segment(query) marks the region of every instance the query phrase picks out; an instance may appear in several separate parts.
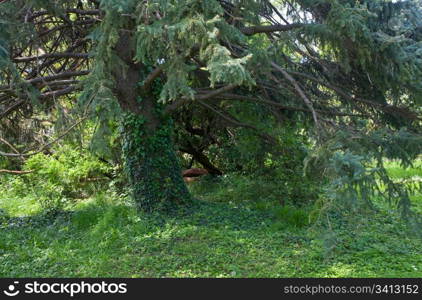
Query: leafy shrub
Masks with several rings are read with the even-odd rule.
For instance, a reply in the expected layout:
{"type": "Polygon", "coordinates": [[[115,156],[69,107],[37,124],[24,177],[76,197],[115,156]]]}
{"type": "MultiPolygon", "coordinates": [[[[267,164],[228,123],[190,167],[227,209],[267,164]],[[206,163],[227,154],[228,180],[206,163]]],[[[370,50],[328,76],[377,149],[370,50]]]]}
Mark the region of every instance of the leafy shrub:
{"type": "Polygon", "coordinates": [[[64,206],[69,200],[88,197],[97,189],[106,182],[104,175],[110,172],[111,167],[100,161],[88,152],[76,150],[69,147],[64,147],[52,155],[47,155],[40,153],[31,157],[25,162],[24,169],[34,171],[24,177],[20,177],[13,180],[12,187],[15,193],[20,196],[25,196],[31,192],[37,199],[44,210],[58,209],[64,206]]]}

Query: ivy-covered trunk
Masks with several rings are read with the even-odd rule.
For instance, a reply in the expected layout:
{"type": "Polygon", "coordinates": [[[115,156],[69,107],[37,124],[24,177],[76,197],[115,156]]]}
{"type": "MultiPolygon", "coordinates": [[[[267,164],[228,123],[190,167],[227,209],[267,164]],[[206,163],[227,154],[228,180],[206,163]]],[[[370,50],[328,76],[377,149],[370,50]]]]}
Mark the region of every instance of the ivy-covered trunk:
{"type": "Polygon", "coordinates": [[[191,197],[182,177],[179,162],[172,141],[172,128],[170,120],[163,121],[159,124],[154,126],[154,131],[148,125],[146,119],[141,115],[129,114],[124,121],[124,147],[123,152],[125,160],[126,168],[133,194],[133,197],[140,209],[147,211],[158,210],[173,210],[191,203],[191,197]]]}

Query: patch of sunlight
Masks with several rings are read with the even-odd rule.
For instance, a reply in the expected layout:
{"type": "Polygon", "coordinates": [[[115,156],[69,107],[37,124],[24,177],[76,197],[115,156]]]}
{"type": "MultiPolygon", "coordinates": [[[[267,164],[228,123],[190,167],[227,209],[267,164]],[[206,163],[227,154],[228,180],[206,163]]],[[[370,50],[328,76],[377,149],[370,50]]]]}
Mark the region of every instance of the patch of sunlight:
{"type": "Polygon", "coordinates": [[[41,212],[41,208],[39,204],[36,199],[32,198],[11,198],[5,197],[7,198],[0,198],[0,209],[5,210],[8,215],[12,217],[16,217],[29,216],[34,215],[41,212]]]}
{"type": "Polygon", "coordinates": [[[354,273],[355,275],[356,271],[351,265],[342,263],[336,263],[327,269],[327,274],[328,276],[341,277],[351,277],[354,273]]]}

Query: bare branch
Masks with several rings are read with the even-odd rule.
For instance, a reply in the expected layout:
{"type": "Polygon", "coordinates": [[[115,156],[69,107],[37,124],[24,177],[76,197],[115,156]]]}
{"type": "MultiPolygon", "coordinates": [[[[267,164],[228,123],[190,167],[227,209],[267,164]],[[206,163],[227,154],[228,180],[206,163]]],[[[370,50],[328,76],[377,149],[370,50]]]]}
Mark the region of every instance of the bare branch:
{"type": "Polygon", "coordinates": [[[60,140],[68,134],[77,126],[87,119],[88,117],[89,116],[84,116],[86,117],[83,117],[72,125],[67,130],[52,141],[44,145],[39,149],[34,152],[28,152],[32,150],[29,150],[24,153],[17,154],[13,153],[9,153],[1,152],[0,150],[0,155],[8,157],[28,157],[39,153],[43,151],[50,146],[60,140]]]}
{"type": "Polygon", "coordinates": [[[47,53],[49,54],[38,55],[40,56],[21,57],[13,58],[12,60],[17,63],[22,63],[34,61],[43,59],[48,58],[76,58],[85,59],[89,57],[89,54],[85,53],[47,53]]]}
{"type": "MultiPolygon", "coordinates": [[[[33,84],[41,83],[46,82],[72,77],[81,76],[89,74],[91,72],[88,70],[83,70],[79,71],[73,71],[65,72],[48,76],[35,78],[33,79],[27,80],[26,83],[33,84]]],[[[0,91],[2,90],[6,90],[11,89],[11,87],[7,85],[2,85],[4,86],[0,86],[0,91]]]]}
{"type": "Polygon", "coordinates": [[[24,156],[22,154],[12,153],[8,153],[0,151],[0,155],[2,156],[9,157],[20,157],[24,156]]]}
{"type": "Polygon", "coordinates": [[[7,141],[4,139],[0,137],[0,142],[4,143],[5,144],[17,154],[19,154],[19,151],[12,145],[7,141]]]}
{"type": "Polygon", "coordinates": [[[63,86],[65,85],[67,86],[77,84],[81,82],[78,80],[59,80],[55,81],[42,83],[44,84],[40,87],[46,86],[51,87],[63,86]]]}
{"type": "Polygon", "coordinates": [[[3,173],[17,175],[22,175],[31,173],[35,172],[33,170],[23,171],[12,170],[0,169],[0,174],[3,173]]]}

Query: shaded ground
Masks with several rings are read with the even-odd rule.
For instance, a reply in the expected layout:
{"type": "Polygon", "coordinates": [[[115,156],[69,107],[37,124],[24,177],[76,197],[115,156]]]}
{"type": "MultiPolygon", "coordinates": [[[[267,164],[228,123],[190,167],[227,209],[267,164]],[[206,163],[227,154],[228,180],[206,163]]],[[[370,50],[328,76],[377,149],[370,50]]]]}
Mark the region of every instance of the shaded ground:
{"type": "MultiPolygon", "coordinates": [[[[260,205],[244,205],[235,199],[245,194],[228,191],[234,187],[223,184],[210,192],[201,194],[202,198],[194,209],[174,216],[147,215],[139,214],[129,205],[115,197],[102,195],[79,204],[67,211],[52,215],[39,213],[30,200],[0,198],[0,207],[5,209],[0,215],[0,277],[422,277],[422,242],[413,235],[391,208],[381,206],[380,212],[360,217],[357,224],[352,227],[339,219],[332,231],[309,225],[301,219],[309,217],[308,212],[293,208],[272,210],[259,209],[260,205]],[[233,201],[226,201],[229,194],[233,196],[233,201]],[[21,211],[30,216],[19,216],[21,211]]],[[[420,196],[416,195],[413,200],[420,207],[420,196]]]]}

